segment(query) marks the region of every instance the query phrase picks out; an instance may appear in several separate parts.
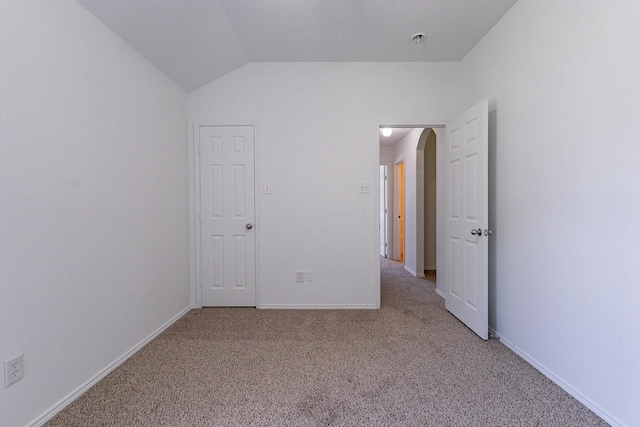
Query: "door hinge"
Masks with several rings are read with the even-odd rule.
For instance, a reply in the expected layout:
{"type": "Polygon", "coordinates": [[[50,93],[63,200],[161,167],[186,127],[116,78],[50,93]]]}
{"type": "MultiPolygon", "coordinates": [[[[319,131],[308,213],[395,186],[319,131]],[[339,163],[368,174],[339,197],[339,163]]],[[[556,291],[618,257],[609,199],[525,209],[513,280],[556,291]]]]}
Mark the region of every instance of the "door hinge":
{"type": "Polygon", "coordinates": [[[198,143],[197,150],[198,155],[202,154],[201,153],[201,145],[202,144],[198,143]]]}
{"type": "Polygon", "coordinates": [[[201,222],[202,220],[202,215],[200,211],[198,214],[198,221],[201,222]]]}

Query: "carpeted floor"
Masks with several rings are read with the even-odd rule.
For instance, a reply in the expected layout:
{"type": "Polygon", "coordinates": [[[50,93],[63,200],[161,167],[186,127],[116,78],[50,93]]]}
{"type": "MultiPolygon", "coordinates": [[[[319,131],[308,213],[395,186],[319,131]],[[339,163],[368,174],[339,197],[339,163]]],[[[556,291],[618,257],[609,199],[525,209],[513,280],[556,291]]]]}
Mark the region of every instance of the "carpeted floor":
{"type": "Polygon", "coordinates": [[[436,278],[437,278],[436,274],[436,270],[425,270],[425,279],[429,281],[435,283],[433,284],[437,283],[436,278]]]}
{"type": "Polygon", "coordinates": [[[224,308],[194,309],[51,420],[46,426],[443,426],[604,426],[608,425],[496,340],[482,341],[444,309],[444,300],[434,293],[434,283],[413,277],[398,263],[382,258],[382,308],[378,310],[267,310],[224,308]]]}

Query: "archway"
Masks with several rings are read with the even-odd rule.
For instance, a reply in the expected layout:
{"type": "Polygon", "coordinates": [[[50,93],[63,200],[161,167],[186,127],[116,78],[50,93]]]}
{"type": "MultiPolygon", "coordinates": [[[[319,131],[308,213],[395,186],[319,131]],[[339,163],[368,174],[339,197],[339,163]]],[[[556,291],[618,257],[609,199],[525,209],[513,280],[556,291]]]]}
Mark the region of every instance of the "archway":
{"type": "Polygon", "coordinates": [[[436,271],[436,215],[437,211],[436,198],[436,135],[432,128],[425,128],[420,136],[417,144],[416,167],[416,272],[418,276],[422,276],[426,270],[436,271]]]}

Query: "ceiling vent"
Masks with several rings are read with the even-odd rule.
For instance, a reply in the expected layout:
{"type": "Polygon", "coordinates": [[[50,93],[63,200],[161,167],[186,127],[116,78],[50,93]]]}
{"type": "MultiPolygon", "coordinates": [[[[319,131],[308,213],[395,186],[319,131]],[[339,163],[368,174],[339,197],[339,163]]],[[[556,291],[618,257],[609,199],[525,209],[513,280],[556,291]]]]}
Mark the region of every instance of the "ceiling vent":
{"type": "Polygon", "coordinates": [[[420,44],[421,41],[427,38],[426,34],[423,32],[417,32],[419,33],[415,33],[411,38],[415,44],[416,45],[420,44]]]}

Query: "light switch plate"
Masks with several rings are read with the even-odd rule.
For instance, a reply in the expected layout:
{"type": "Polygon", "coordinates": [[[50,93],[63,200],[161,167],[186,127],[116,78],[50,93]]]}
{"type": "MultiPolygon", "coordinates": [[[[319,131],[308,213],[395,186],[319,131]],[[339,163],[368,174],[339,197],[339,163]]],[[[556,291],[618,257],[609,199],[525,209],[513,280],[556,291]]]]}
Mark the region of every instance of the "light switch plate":
{"type": "Polygon", "coordinates": [[[369,194],[370,192],[370,187],[369,182],[365,182],[363,181],[358,183],[358,193],[361,194],[369,194]]]}

